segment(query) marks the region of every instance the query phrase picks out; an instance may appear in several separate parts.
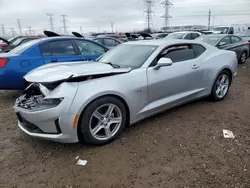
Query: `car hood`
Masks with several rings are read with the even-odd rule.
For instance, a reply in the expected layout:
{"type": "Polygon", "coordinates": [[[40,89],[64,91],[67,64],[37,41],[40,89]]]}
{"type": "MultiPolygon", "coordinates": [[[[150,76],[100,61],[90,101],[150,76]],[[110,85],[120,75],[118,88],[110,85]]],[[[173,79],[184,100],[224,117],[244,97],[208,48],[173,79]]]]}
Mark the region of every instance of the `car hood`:
{"type": "Polygon", "coordinates": [[[24,76],[24,79],[29,82],[35,82],[44,83],[55,82],[79,77],[88,76],[100,75],[111,74],[116,74],[129,72],[132,68],[114,68],[110,65],[105,63],[93,62],[68,62],[70,63],[65,63],[49,64],[42,66],[33,70],[24,76]]]}

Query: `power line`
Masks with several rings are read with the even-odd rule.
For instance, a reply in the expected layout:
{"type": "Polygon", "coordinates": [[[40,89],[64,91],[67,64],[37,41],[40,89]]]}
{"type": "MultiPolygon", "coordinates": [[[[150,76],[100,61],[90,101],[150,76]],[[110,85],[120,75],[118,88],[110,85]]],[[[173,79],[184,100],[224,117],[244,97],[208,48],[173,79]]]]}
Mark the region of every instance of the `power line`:
{"type": "Polygon", "coordinates": [[[61,21],[63,24],[64,31],[64,35],[67,35],[68,34],[67,29],[67,27],[66,22],[69,20],[66,20],[67,15],[61,15],[62,19],[61,21]]]}
{"type": "Polygon", "coordinates": [[[15,32],[14,28],[10,28],[12,35],[13,38],[15,36],[15,32]]]}
{"type": "Polygon", "coordinates": [[[4,26],[6,25],[2,24],[1,23],[2,36],[5,36],[5,30],[4,26]]]}
{"type": "Polygon", "coordinates": [[[209,9],[208,18],[208,30],[210,30],[211,22],[211,9],[209,9]]]}
{"type": "Polygon", "coordinates": [[[46,15],[49,17],[49,23],[51,32],[52,31],[54,31],[54,23],[53,16],[55,15],[47,13],[46,15]]]}
{"type": "Polygon", "coordinates": [[[114,25],[112,21],[111,24],[111,30],[113,34],[113,29],[114,25]]]}
{"type": "Polygon", "coordinates": [[[169,9],[173,4],[168,0],[164,0],[166,1],[162,2],[162,6],[163,5],[165,9],[165,13],[162,17],[164,18],[164,27],[168,27],[169,25],[169,18],[171,18],[173,17],[169,15],[169,9]]]}
{"type": "Polygon", "coordinates": [[[80,31],[83,36],[82,26],[80,26],[80,31]]]}
{"type": "Polygon", "coordinates": [[[152,12],[153,14],[152,8],[154,4],[155,3],[151,0],[144,0],[144,3],[146,7],[146,10],[143,12],[146,13],[146,26],[149,33],[151,30],[151,26],[153,25],[152,20],[152,12]]]}
{"type": "Polygon", "coordinates": [[[22,20],[18,19],[17,18],[17,22],[19,30],[19,34],[22,35],[22,30],[20,21],[22,20]]]}
{"type": "Polygon", "coordinates": [[[29,35],[30,37],[32,34],[32,29],[31,28],[33,27],[29,26],[28,25],[29,35]]]}

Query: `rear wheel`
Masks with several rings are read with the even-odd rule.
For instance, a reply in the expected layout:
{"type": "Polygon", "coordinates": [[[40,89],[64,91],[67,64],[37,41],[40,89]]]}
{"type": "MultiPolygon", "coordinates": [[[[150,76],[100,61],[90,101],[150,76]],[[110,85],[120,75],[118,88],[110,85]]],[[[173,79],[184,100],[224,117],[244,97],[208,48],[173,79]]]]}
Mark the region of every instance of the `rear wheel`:
{"type": "Polygon", "coordinates": [[[231,82],[231,78],[229,72],[225,70],[218,75],[215,81],[212,89],[211,96],[214,101],[220,101],[224,99],[227,95],[228,94],[231,82]]]}
{"type": "Polygon", "coordinates": [[[79,141],[89,144],[96,145],[103,145],[108,143],[116,139],[122,132],[125,126],[126,120],[126,110],[124,104],[120,100],[116,98],[111,96],[106,96],[108,97],[103,97],[96,100],[89,104],[82,114],[79,122],[78,129],[78,133],[79,141]]]}
{"type": "Polygon", "coordinates": [[[244,64],[246,62],[247,58],[247,52],[245,51],[241,53],[243,54],[240,55],[239,63],[241,64],[244,64]]]}

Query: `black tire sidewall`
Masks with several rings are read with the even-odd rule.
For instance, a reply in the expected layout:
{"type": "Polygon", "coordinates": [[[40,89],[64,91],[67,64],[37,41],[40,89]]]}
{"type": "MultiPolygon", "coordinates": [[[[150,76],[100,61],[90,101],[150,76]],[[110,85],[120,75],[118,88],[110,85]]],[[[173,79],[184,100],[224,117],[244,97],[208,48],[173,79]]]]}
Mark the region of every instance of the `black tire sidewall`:
{"type": "MultiPolygon", "coordinates": [[[[245,51],[241,53],[239,61],[240,64],[243,64],[247,61],[244,61],[243,63],[241,60],[244,53],[246,56],[247,57],[247,52],[246,53],[245,51]]],[[[248,59],[246,57],[246,60],[248,59]]]]}
{"type": "Polygon", "coordinates": [[[220,72],[220,73],[216,78],[214,82],[211,94],[212,99],[215,101],[222,101],[228,94],[230,88],[231,82],[232,81],[229,73],[227,72],[229,71],[224,70],[220,72]],[[217,96],[216,91],[216,84],[218,80],[223,74],[226,74],[228,76],[229,80],[229,87],[226,94],[225,93],[224,97],[220,98],[217,96]]]}
{"type": "Polygon", "coordinates": [[[79,120],[78,129],[78,134],[79,142],[88,144],[93,145],[103,145],[109,143],[114,140],[118,138],[122,132],[125,126],[126,122],[127,115],[125,106],[124,105],[118,98],[111,96],[104,96],[106,97],[102,97],[95,100],[88,105],[82,113],[79,120]],[[111,103],[116,105],[116,106],[120,108],[122,115],[122,122],[120,127],[116,134],[114,136],[107,140],[99,140],[93,137],[91,133],[90,134],[89,123],[90,119],[93,113],[96,109],[102,105],[107,104],[107,103],[111,103]]]}

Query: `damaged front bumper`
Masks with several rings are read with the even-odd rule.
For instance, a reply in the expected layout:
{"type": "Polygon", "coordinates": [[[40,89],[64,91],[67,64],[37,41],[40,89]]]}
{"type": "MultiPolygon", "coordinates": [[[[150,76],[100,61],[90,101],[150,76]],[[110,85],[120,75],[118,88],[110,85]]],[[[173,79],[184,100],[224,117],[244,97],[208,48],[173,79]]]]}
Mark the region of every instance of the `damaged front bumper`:
{"type": "Polygon", "coordinates": [[[14,107],[18,120],[18,125],[22,131],[31,136],[48,140],[65,143],[73,143],[78,142],[77,130],[72,127],[74,120],[75,114],[69,111],[78,87],[78,83],[69,83],[65,82],[60,85],[54,89],[46,93],[46,97],[44,94],[44,88],[39,87],[39,85],[34,85],[30,86],[28,90],[26,90],[24,94],[17,99],[14,107]]]}

